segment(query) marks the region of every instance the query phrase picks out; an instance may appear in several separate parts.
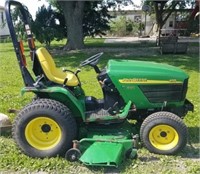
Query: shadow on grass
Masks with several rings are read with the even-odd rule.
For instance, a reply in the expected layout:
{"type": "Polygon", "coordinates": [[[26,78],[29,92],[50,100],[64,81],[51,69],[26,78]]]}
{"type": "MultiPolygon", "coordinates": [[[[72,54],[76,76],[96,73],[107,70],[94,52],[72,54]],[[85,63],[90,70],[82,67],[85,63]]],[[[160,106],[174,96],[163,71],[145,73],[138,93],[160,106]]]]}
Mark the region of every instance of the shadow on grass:
{"type": "Polygon", "coordinates": [[[1,136],[7,138],[11,138],[12,134],[11,127],[7,128],[0,128],[0,138],[1,136]]]}
{"type": "Polygon", "coordinates": [[[55,62],[58,67],[66,67],[75,68],[79,67],[79,66],[81,62],[82,61],[88,58],[89,56],[83,53],[76,53],[72,54],[67,54],[60,56],[55,56],[54,58],[55,62]]]}
{"type": "Polygon", "coordinates": [[[199,159],[200,146],[196,147],[198,146],[195,145],[199,143],[199,129],[200,131],[199,127],[188,127],[189,136],[188,137],[188,142],[187,146],[183,149],[183,151],[178,154],[183,158],[198,159],[199,159]]]}
{"type": "Polygon", "coordinates": [[[98,173],[100,171],[105,174],[106,174],[110,173],[108,174],[114,173],[116,174],[126,172],[127,168],[133,167],[133,166],[135,162],[135,160],[125,160],[124,162],[117,167],[111,166],[103,167],[91,166],[87,166],[87,167],[92,173],[96,173],[96,172],[98,173]]]}
{"type": "MultiPolygon", "coordinates": [[[[135,56],[133,55],[123,56],[123,53],[120,57],[119,53],[104,53],[99,62],[98,65],[100,68],[104,68],[109,60],[112,59],[123,59],[132,60],[149,61],[153,61],[159,63],[163,63],[178,67],[184,70],[190,71],[194,71],[199,72],[199,58],[197,54],[179,55],[167,54],[169,55],[163,55],[157,54],[141,56],[137,55],[135,56]]],[[[77,53],[72,53],[74,54],[68,53],[64,53],[63,55],[59,56],[54,56],[57,66],[62,67],[78,68],[81,62],[82,61],[93,55],[83,52],[79,52],[77,53]]],[[[89,66],[85,66],[83,70],[86,71],[90,71],[90,70],[89,66]]]]}
{"type": "Polygon", "coordinates": [[[187,158],[197,160],[199,160],[200,156],[199,155],[200,147],[195,147],[190,144],[191,145],[187,145],[184,149],[183,152],[179,153],[179,155],[183,158],[187,158]]]}
{"type": "Polygon", "coordinates": [[[188,127],[189,137],[189,142],[193,144],[199,143],[200,139],[200,128],[198,127],[188,127]]]}
{"type": "MultiPolygon", "coordinates": [[[[125,159],[125,161],[117,167],[91,167],[93,166],[87,167],[91,172],[95,173],[101,171],[106,174],[110,174],[112,173],[116,174],[121,173],[126,173],[128,168],[129,170],[131,167],[134,171],[134,166],[138,164],[137,160],[135,160],[125,159]]],[[[146,157],[138,157],[138,160],[142,162],[155,162],[161,160],[159,159],[161,158],[152,156],[148,156],[146,157]]]]}
{"type": "Polygon", "coordinates": [[[5,50],[0,49],[0,51],[2,54],[5,53],[9,53],[9,55],[11,51],[12,52],[14,53],[14,48],[12,49],[3,49],[5,50]]]}
{"type": "MultiPolygon", "coordinates": [[[[195,55],[174,55],[169,54],[167,55],[159,55],[141,56],[133,56],[125,58],[124,59],[134,60],[147,61],[154,61],[158,63],[164,63],[177,67],[181,67],[179,68],[184,69],[190,71],[194,71],[199,72],[199,60],[198,56],[194,54],[195,55]]],[[[121,59],[120,56],[119,59],[121,59]]]]}
{"type": "Polygon", "coordinates": [[[156,43],[154,42],[143,41],[139,41],[135,43],[124,42],[120,43],[96,43],[98,44],[91,43],[87,43],[85,44],[85,48],[131,48],[146,47],[152,47],[156,46],[156,43]]]}

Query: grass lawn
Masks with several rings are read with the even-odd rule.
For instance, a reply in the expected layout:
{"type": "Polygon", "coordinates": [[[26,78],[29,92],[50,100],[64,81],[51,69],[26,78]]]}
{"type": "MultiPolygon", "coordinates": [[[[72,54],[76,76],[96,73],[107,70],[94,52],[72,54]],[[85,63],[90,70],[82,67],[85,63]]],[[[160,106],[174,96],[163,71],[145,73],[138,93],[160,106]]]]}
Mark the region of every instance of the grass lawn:
{"type": "MultiPolygon", "coordinates": [[[[189,86],[187,97],[195,106],[195,111],[192,113],[188,113],[184,120],[188,127],[189,131],[189,139],[188,144],[184,150],[178,154],[174,156],[157,155],[150,153],[144,148],[139,149],[138,154],[139,156],[137,160],[128,160],[117,168],[91,167],[87,167],[79,163],[69,163],[64,159],[59,157],[47,159],[36,159],[30,158],[21,153],[16,147],[12,139],[9,135],[5,136],[5,135],[0,136],[0,173],[7,171],[11,173],[15,171],[22,173],[42,171],[49,173],[127,173],[134,174],[143,173],[147,174],[152,173],[168,173],[172,174],[185,173],[200,173],[199,156],[200,149],[199,134],[199,114],[200,116],[199,107],[200,100],[199,91],[200,78],[199,73],[199,54],[171,55],[161,55],[158,53],[151,54],[143,56],[136,54],[124,56],[123,52],[110,52],[106,50],[99,63],[100,68],[105,66],[108,59],[127,59],[151,61],[173,65],[182,69],[190,75],[189,86]]],[[[0,106],[0,112],[3,113],[8,114],[11,119],[12,121],[15,115],[6,113],[9,108],[19,109],[21,108],[26,104],[30,102],[33,95],[31,94],[25,94],[22,98],[20,95],[20,90],[23,86],[22,80],[15,54],[11,43],[0,43],[0,97],[1,101],[0,106]]],[[[92,54],[85,51],[75,51],[62,54],[56,54],[55,59],[57,66],[62,67],[66,67],[71,70],[76,70],[80,62],[92,54]]],[[[91,95],[101,99],[102,95],[96,79],[96,75],[93,69],[89,67],[84,67],[79,75],[82,82],[82,85],[87,95],[91,95]]],[[[87,38],[86,43],[87,48],[90,49],[109,47],[117,49],[124,47],[131,47],[133,51],[137,51],[138,45],[131,44],[119,45],[103,45],[103,39],[94,40],[88,39],[87,38]]],[[[53,42],[52,47],[62,46],[65,41],[60,42],[53,42]]],[[[142,49],[145,52],[146,47],[142,49]]]]}

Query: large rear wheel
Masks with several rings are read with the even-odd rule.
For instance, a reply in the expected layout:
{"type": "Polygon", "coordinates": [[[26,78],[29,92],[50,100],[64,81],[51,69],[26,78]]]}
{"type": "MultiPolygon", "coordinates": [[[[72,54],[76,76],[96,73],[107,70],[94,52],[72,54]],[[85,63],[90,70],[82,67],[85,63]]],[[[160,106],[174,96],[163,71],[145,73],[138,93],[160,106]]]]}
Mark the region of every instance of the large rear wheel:
{"type": "Polygon", "coordinates": [[[174,154],[182,150],[185,146],[187,142],[187,128],[183,122],[179,117],[172,113],[168,112],[158,112],[152,114],[145,119],[141,126],[140,133],[140,137],[143,143],[150,152],[161,154],[174,154]]]}
{"type": "Polygon", "coordinates": [[[34,157],[41,157],[39,158],[48,157],[52,157],[58,155],[62,155],[72,146],[72,141],[76,138],[77,128],[76,123],[69,110],[66,106],[59,102],[49,99],[40,99],[28,105],[23,109],[19,113],[14,122],[13,129],[13,137],[16,143],[23,152],[27,155],[34,157]]]}

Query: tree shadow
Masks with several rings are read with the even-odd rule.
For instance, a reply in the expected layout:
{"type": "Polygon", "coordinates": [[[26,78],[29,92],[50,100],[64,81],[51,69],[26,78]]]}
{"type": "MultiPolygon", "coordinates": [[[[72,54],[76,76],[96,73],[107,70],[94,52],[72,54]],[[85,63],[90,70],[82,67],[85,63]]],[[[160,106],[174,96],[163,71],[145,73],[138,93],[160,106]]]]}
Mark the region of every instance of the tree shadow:
{"type": "Polygon", "coordinates": [[[89,57],[88,55],[84,53],[79,53],[79,52],[77,53],[65,53],[62,55],[58,55],[54,56],[54,58],[55,62],[58,67],[67,67],[67,68],[69,67],[73,69],[79,67],[79,66],[81,62],[89,57]]]}
{"type": "MultiPolygon", "coordinates": [[[[88,50],[84,50],[77,52],[70,52],[68,53],[64,52],[54,56],[56,64],[60,67],[64,67],[77,68],[81,62],[82,61],[95,54],[95,53],[102,52],[103,50],[104,54],[99,61],[98,65],[100,68],[104,68],[109,60],[111,59],[122,60],[130,60],[151,61],[155,61],[153,62],[168,64],[189,71],[194,71],[199,72],[199,59],[198,54],[171,54],[161,55],[156,51],[151,52],[151,48],[150,50],[146,52],[144,48],[139,51],[139,54],[134,54],[133,48],[131,54],[129,54],[129,50],[123,49],[125,50],[120,51],[116,48],[113,49],[119,51],[108,50],[110,49],[104,51],[104,49],[95,49],[95,52],[88,50]]],[[[86,66],[85,68],[84,66],[84,71],[90,71],[90,67],[86,66]]],[[[139,49],[135,48],[136,52],[139,49]]],[[[59,51],[62,52],[62,50],[59,51]]]]}
{"type": "Polygon", "coordinates": [[[195,159],[199,159],[200,157],[199,151],[200,153],[200,147],[195,147],[191,144],[190,144],[186,146],[183,151],[178,154],[179,155],[183,158],[195,159]]]}
{"type": "Polygon", "coordinates": [[[117,174],[125,172],[127,169],[128,168],[134,165],[135,161],[136,160],[125,160],[123,163],[118,166],[114,167],[115,166],[106,166],[102,167],[94,166],[87,166],[88,169],[93,173],[97,173],[101,171],[102,173],[106,174],[110,174],[112,173],[117,174]]]}
{"type": "Polygon", "coordinates": [[[187,145],[179,155],[184,158],[199,159],[200,157],[200,148],[199,144],[200,140],[199,136],[200,134],[200,128],[198,127],[188,127],[189,136],[188,137],[188,143],[187,145]]]}
{"type": "Polygon", "coordinates": [[[138,159],[134,160],[129,159],[125,159],[125,161],[118,166],[114,167],[113,166],[101,167],[87,166],[88,169],[93,173],[95,173],[101,171],[103,173],[107,174],[116,173],[114,174],[122,173],[126,173],[127,169],[130,168],[134,168],[134,165],[137,165],[137,160],[138,160],[145,163],[151,162],[155,162],[160,160],[160,158],[159,157],[151,156],[143,157],[145,156],[139,156],[138,159]]]}
{"type": "Polygon", "coordinates": [[[1,137],[10,138],[12,133],[12,132],[11,128],[12,130],[12,126],[8,126],[10,127],[0,127],[0,137],[3,136],[1,137]]]}
{"type": "Polygon", "coordinates": [[[129,56],[125,58],[123,57],[115,57],[115,59],[126,59],[131,60],[148,61],[153,61],[159,63],[163,63],[171,65],[176,67],[180,67],[182,69],[189,71],[194,71],[199,72],[199,57],[195,54],[186,55],[180,54],[176,55],[172,54],[163,55],[153,54],[155,55],[143,56],[144,55],[138,56],[129,56]]]}
{"type": "Polygon", "coordinates": [[[0,52],[2,53],[6,52],[4,53],[10,52],[14,53],[14,48],[10,48],[12,49],[3,49],[5,50],[0,49],[0,52]]]}
{"type": "Polygon", "coordinates": [[[200,128],[198,127],[188,127],[189,137],[189,143],[194,144],[200,143],[199,140],[200,142],[200,128]]]}

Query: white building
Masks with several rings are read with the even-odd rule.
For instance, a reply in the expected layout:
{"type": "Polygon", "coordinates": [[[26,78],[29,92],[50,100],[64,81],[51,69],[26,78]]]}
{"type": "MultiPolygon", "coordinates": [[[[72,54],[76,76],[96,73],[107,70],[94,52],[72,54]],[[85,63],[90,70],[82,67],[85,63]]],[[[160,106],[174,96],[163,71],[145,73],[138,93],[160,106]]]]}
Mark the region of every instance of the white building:
{"type": "Polygon", "coordinates": [[[0,6],[0,38],[5,38],[5,37],[10,35],[6,20],[5,11],[4,7],[2,6],[0,6]]]}
{"type": "Polygon", "coordinates": [[[135,22],[141,25],[142,26],[144,26],[146,23],[146,27],[145,27],[140,31],[137,32],[141,34],[139,35],[153,35],[157,34],[155,32],[156,28],[155,23],[156,25],[156,21],[154,16],[149,16],[148,14],[144,15],[146,14],[141,10],[126,10],[124,11],[112,11],[110,12],[111,16],[115,17],[116,18],[112,20],[114,20],[122,16],[123,16],[128,20],[132,20],[130,21],[135,22]]]}
{"type": "MultiPolygon", "coordinates": [[[[151,15],[151,16],[147,14],[146,17],[144,11],[140,10],[132,10],[130,11],[113,11],[109,13],[117,19],[117,18],[121,16],[123,16],[127,18],[125,19],[129,19],[134,22],[145,24],[145,18],[146,20],[146,25],[145,30],[143,30],[141,34],[144,35],[148,35],[150,36],[155,35],[153,36],[158,35],[156,20],[156,19],[155,15],[151,15]]],[[[162,28],[162,34],[165,35],[169,35],[173,33],[173,32],[179,29],[180,30],[185,30],[185,29],[178,27],[178,29],[177,28],[178,21],[176,20],[178,11],[173,13],[172,13],[165,23],[163,27],[162,28]]],[[[191,11],[185,10],[189,12],[191,11]]]]}
{"type": "Polygon", "coordinates": [[[146,21],[146,26],[142,32],[141,34],[144,35],[153,35],[154,33],[154,24],[156,23],[155,19],[147,14],[146,16],[145,13],[141,10],[133,10],[135,11],[130,11],[126,14],[126,18],[131,20],[131,21],[140,23],[140,22],[144,24],[144,26],[146,21]]]}

